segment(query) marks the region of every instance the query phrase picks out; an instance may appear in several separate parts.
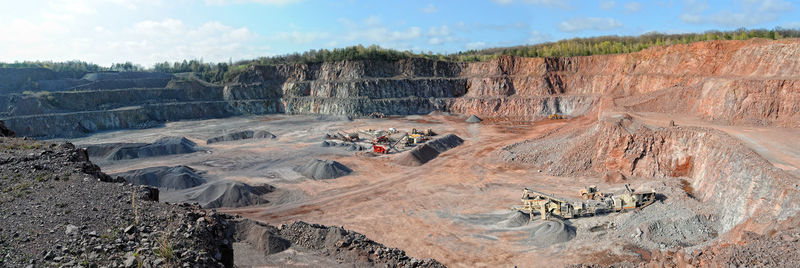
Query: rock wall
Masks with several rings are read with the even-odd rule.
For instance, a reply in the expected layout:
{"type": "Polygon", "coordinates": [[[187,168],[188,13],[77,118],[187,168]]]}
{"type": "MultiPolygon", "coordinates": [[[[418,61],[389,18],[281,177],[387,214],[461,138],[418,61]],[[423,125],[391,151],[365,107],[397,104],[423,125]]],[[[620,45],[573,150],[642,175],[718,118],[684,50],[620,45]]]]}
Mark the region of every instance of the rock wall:
{"type": "MultiPolygon", "coordinates": [[[[43,70],[32,72],[40,84],[56,90],[31,94],[14,93],[0,97],[0,118],[21,135],[55,137],[87,134],[98,130],[152,125],[169,120],[208,118],[267,113],[359,115],[377,112],[388,114],[424,114],[434,111],[534,120],[556,113],[574,117],[593,111],[601,97],[613,98],[616,104],[630,111],[659,112],[692,115],[729,124],[749,124],[800,127],[800,60],[800,40],[793,39],[776,41],[754,39],[746,41],[713,41],[651,48],[637,53],[578,57],[546,58],[524,58],[505,56],[486,62],[458,63],[421,59],[406,59],[394,61],[350,61],[272,66],[252,66],[221,86],[208,84],[188,76],[177,77],[160,73],[106,73],[88,74],[79,79],[60,78],[43,70]],[[218,111],[199,107],[205,103],[218,111]],[[183,107],[188,111],[178,111],[176,107],[183,107]]],[[[0,69],[0,80],[6,85],[17,83],[21,77],[0,69]]]]}

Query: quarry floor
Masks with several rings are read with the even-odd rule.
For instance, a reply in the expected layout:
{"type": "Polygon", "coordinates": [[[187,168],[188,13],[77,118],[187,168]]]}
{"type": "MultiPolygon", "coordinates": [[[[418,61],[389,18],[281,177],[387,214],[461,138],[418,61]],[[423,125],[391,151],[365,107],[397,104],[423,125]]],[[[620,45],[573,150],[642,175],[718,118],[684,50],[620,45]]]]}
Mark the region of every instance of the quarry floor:
{"type": "MultiPolygon", "coordinates": [[[[675,205],[686,207],[681,213],[702,215],[704,203],[683,197],[678,179],[631,178],[628,182],[635,188],[654,189],[666,195],[665,199],[640,211],[569,220],[567,224],[574,227],[574,238],[570,240],[552,236],[542,237],[536,233],[543,220],[525,224],[528,217],[509,210],[512,205],[519,205],[522,188],[529,187],[559,196],[577,199],[579,190],[587,185],[597,185],[603,192],[620,192],[624,184],[610,184],[594,177],[553,177],[535,169],[498,161],[493,153],[506,145],[538,137],[557,128],[591,126],[592,118],[529,122],[490,120],[477,124],[464,123],[464,116],[434,115],[348,120],[342,117],[271,115],[220,119],[172,122],[158,128],[107,132],[72,140],[77,145],[117,142],[151,142],[163,136],[185,136],[205,148],[204,152],[174,156],[115,161],[92,160],[108,174],[155,166],[187,165],[220,179],[235,180],[254,184],[265,183],[275,186],[278,190],[265,196],[271,203],[252,207],[219,210],[272,224],[287,223],[300,220],[312,223],[341,226],[359,232],[380,243],[405,250],[409,255],[419,258],[434,258],[451,267],[500,266],[535,266],[556,267],[574,263],[636,261],[641,259],[641,252],[656,247],[665,240],[661,238],[642,241],[640,229],[649,226],[648,221],[669,221],[671,216],[663,210],[675,205]],[[408,167],[395,164],[393,155],[377,156],[363,152],[351,152],[339,147],[320,147],[325,133],[388,128],[404,130],[430,128],[441,134],[453,133],[465,140],[464,144],[419,167],[408,167]],[[331,180],[310,180],[291,170],[312,158],[337,160],[355,171],[350,175],[331,180]],[[206,145],[205,140],[226,133],[244,129],[265,130],[277,135],[277,139],[233,141],[206,145]],[[606,227],[624,221],[636,221],[639,225],[614,229],[606,227]]],[[[722,126],[690,118],[677,119],[661,114],[631,113],[634,117],[652,125],[665,126],[673,119],[679,125],[707,126],[722,130],[741,140],[777,167],[800,174],[800,144],[781,141],[800,140],[800,130],[794,129],[722,126]]],[[[699,246],[714,242],[712,238],[691,244],[699,246]]],[[[689,219],[693,215],[679,215],[689,219]]]]}

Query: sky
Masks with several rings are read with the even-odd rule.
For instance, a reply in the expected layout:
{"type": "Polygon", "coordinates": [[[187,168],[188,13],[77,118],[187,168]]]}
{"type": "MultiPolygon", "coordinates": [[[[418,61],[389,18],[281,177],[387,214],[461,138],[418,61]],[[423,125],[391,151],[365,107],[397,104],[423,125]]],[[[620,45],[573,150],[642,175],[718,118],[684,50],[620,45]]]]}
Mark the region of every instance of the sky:
{"type": "Polygon", "coordinates": [[[740,0],[726,1],[704,0],[663,0],[641,1],[606,0],[444,0],[440,1],[424,0],[197,0],[0,0],[0,62],[32,60],[81,60],[107,66],[116,63],[129,61],[149,67],[158,62],[201,59],[207,62],[224,62],[305,51],[315,49],[377,44],[382,47],[419,52],[449,53],[473,49],[530,44],[578,37],[609,35],[638,35],[649,32],[678,33],[745,28],[800,28],[800,0],[740,0]]]}

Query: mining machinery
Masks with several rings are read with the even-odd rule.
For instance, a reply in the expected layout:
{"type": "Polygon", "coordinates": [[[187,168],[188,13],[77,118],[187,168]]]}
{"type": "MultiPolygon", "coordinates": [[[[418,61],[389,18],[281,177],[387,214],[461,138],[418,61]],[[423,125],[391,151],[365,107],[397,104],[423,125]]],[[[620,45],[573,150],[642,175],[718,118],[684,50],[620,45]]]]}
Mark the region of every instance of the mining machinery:
{"type": "MultiPolygon", "coordinates": [[[[523,204],[518,207],[512,207],[513,210],[524,212],[529,214],[531,222],[533,221],[534,213],[538,213],[542,219],[547,219],[554,216],[563,219],[569,219],[579,217],[593,216],[600,213],[611,212],[620,212],[635,209],[639,209],[647,206],[655,202],[655,191],[639,193],[635,193],[626,183],[626,191],[620,195],[605,194],[601,194],[595,189],[599,196],[603,196],[602,200],[595,200],[577,201],[571,202],[563,198],[537,191],[529,188],[525,188],[521,200],[523,204]]],[[[583,190],[579,193],[583,194],[583,190]]]]}

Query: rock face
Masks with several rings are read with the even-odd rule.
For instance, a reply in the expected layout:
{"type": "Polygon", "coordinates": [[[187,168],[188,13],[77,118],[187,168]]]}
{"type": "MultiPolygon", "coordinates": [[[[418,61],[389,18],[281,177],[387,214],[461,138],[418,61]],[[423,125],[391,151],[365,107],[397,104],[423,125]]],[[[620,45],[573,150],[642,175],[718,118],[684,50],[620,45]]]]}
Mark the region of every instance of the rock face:
{"type": "Polygon", "coordinates": [[[240,140],[245,139],[271,139],[276,137],[275,135],[269,132],[261,130],[257,131],[249,130],[244,130],[246,131],[241,131],[227,134],[222,136],[215,137],[207,140],[207,144],[215,143],[219,142],[228,141],[240,140]]]}
{"type": "MultiPolygon", "coordinates": [[[[436,111],[476,115],[482,117],[504,117],[535,120],[554,113],[573,117],[583,115],[596,107],[603,96],[618,98],[615,102],[631,110],[688,114],[728,124],[758,124],[797,127],[800,123],[800,65],[795,63],[800,54],[800,40],[792,39],[776,41],[754,39],[745,41],[713,41],[651,48],[637,53],[593,56],[550,58],[522,58],[506,56],[485,62],[459,63],[419,59],[406,59],[395,61],[350,61],[272,66],[253,66],[234,77],[222,87],[187,77],[174,77],[162,74],[122,73],[87,74],[78,80],[59,79],[46,71],[30,71],[34,81],[53,90],[31,94],[10,93],[0,97],[0,119],[21,136],[74,137],[108,129],[152,127],[173,120],[217,118],[241,115],[278,113],[297,114],[322,114],[364,116],[374,112],[390,115],[426,114],[436,111]]],[[[16,84],[15,76],[0,72],[0,84],[16,84]]]]}
{"type": "Polygon", "coordinates": [[[127,172],[112,174],[112,176],[117,176],[122,177],[129,183],[137,185],[146,185],[166,189],[184,189],[198,186],[206,182],[201,173],[187,166],[176,166],[172,167],[162,166],[129,171],[127,172]]]}

